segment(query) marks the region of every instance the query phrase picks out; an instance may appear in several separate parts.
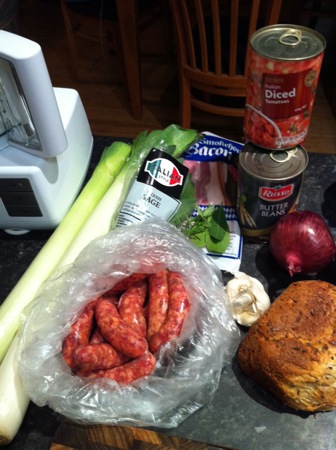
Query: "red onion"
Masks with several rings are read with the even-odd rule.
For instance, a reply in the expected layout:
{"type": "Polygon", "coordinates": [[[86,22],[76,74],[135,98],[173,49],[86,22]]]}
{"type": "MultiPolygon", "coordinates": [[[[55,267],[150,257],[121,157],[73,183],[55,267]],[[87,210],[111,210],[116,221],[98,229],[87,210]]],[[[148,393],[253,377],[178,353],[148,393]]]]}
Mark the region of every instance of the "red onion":
{"type": "Polygon", "coordinates": [[[286,268],[291,276],[295,273],[302,273],[306,274],[318,272],[327,267],[334,259],[336,252],[335,242],[332,235],[323,218],[315,212],[299,210],[282,217],[275,225],[271,232],[269,244],[272,255],[282,267],[286,268]]]}

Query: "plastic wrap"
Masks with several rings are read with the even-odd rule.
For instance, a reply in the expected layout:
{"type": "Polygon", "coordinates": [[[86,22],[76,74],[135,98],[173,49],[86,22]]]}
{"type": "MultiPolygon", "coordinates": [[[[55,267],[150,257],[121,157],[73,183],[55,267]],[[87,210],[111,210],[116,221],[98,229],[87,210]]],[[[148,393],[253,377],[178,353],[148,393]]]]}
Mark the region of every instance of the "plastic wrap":
{"type": "Polygon", "coordinates": [[[80,423],[92,423],[173,428],[211,400],[218,386],[222,370],[231,359],[239,340],[239,331],[230,311],[228,299],[223,288],[221,273],[211,259],[189,241],[174,227],[163,221],[152,220],[118,229],[91,242],[80,254],[74,263],[61,270],[44,283],[35,299],[25,311],[20,332],[20,345],[19,368],[24,386],[32,401],[39,406],[48,406],[64,416],[80,423]],[[62,357],[62,342],[85,304],[107,290],[117,282],[134,272],[153,273],[164,268],[181,273],[191,304],[191,309],[184,323],[180,337],[174,344],[168,344],[161,350],[153,373],[128,385],[118,385],[115,381],[107,379],[91,380],[75,376],[62,357]]]}

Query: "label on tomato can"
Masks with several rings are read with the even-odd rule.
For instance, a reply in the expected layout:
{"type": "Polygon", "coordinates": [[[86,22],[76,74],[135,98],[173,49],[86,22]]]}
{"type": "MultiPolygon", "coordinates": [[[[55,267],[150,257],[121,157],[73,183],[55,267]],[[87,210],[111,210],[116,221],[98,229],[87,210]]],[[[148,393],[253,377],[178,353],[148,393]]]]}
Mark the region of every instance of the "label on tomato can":
{"type": "Polygon", "coordinates": [[[277,151],[266,151],[249,143],[244,148],[239,156],[238,175],[237,210],[237,214],[242,234],[255,240],[266,240],[276,222],[284,215],[296,209],[303,180],[303,174],[308,162],[308,155],[301,145],[289,150],[277,151]]]}
{"type": "Polygon", "coordinates": [[[307,134],[313,107],[326,42],[323,36],[314,30],[297,25],[280,24],[259,29],[252,36],[250,42],[250,57],[244,120],[244,132],[248,141],[265,149],[274,150],[292,148],[302,143],[307,134]]]}

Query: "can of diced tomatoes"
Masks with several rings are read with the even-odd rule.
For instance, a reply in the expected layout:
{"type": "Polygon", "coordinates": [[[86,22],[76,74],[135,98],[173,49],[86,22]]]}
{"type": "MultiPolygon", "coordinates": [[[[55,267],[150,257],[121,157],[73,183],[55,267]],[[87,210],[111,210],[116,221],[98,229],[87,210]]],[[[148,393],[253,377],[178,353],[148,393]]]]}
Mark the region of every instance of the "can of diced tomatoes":
{"type": "Polygon", "coordinates": [[[257,241],[267,241],[272,228],[280,218],[296,209],[303,180],[304,171],[308,163],[308,154],[301,145],[289,150],[266,151],[248,142],[244,147],[239,156],[237,198],[237,214],[242,234],[247,237],[257,241]]]}
{"type": "Polygon", "coordinates": [[[252,35],[250,42],[250,54],[245,113],[244,118],[244,132],[248,141],[265,149],[274,150],[292,148],[302,143],[307,134],[313,107],[326,41],[321,34],[309,28],[297,25],[279,24],[261,28],[252,35]]]}

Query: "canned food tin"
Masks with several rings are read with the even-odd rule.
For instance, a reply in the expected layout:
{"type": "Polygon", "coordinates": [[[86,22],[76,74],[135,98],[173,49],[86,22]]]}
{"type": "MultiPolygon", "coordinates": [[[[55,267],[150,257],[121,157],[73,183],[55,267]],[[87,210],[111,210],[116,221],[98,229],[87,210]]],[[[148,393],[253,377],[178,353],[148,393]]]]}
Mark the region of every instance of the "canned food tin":
{"type": "Polygon", "coordinates": [[[284,215],[296,209],[302,184],[304,171],[308,163],[308,155],[302,146],[287,150],[279,151],[266,151],[249,143],[243,149],[239,156],[237,200],[237,213],[242,234],[255,240],[266,240],[276,222],[284,215]]]}
{"type": "Polygon", "coordinates": [[[272,150],[292,148],[302,143],[307,134],[314,102],[326,42],[323,36],[314,30],[298,25],[279,24],[261,28],[252,35],[250,42],[250,57],[244,121],[244,130],[247,140],[263,148],[272,150]]]}

